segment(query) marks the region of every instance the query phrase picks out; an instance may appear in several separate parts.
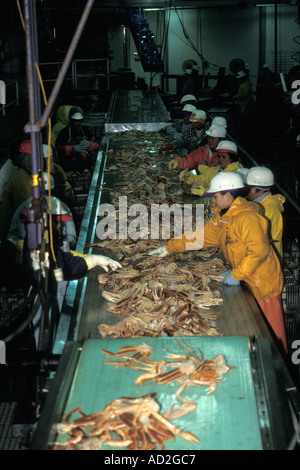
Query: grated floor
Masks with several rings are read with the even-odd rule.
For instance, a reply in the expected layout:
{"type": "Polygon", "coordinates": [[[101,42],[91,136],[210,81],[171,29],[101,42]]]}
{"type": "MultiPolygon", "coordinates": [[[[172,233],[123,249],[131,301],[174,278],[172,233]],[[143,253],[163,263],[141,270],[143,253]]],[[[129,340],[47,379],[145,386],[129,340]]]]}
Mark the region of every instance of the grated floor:
{"type": "Polygon", "coordinates": [[[17,403],[0,403],[0,451],[5,450],[20,450],[22,444],[21,440],[13,437],[12,432],[12,423],[14,415],[15,407],[16,409],[17,403]]]}

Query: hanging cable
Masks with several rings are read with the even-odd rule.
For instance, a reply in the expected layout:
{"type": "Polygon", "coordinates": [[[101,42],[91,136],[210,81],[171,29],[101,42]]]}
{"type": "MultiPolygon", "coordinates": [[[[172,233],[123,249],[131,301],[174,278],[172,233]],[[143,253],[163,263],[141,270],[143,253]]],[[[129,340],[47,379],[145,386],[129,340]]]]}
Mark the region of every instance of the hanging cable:
{"type": "MultiPolygon", "coordinates": [[[[183,33],[187,40],[190,46],[196,53],[198,55],[202,62],[204,67],[207,68],[210,64],[199,51],[197,49],[194,45],[187,31],[186,30],[183,22],[179,15],[177,8],[175,6],[175,11],[177,15],[179,21],[182,28],[183,33]]],[[[216,64],[211,64],[212,65],[216,66],[216,64]]]]}

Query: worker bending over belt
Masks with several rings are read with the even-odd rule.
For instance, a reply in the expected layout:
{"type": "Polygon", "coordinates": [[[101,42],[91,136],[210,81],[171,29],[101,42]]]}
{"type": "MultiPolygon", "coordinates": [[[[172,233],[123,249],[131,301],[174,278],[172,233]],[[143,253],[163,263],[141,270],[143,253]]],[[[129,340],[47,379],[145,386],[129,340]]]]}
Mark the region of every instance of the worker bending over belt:
{"type": "Polygon", "coordinates": [[[210,185],[211,180],[218,172],[233,172],[242,167],[242,164],[238,161],[237,148],[236,143],[226,140],[222,140],[217,147],[216,150],[218,157],[218,166],[214,166],[210,167],[206,165],[199,165],[197,170],[201,173],[198,176],[185,170],[179,174],[179,180],[190,186],[190,193],[197,195],[202,196],[210,185]]]}
{"type": "Polygon", "coordinates": [[[198,148],[189,154],[185,157],[178,157],[174,159],[169,162],[169,169],[172,170],[178,169],[179,170],[189,169],[190,170],[197,169],[198,165],[217,166],[218,164],[218,155],[216,149],[221,140],[226,137],[226,129],[223,125],[213,124],[206,132],[208,139],[207,143],[198,147],[198,148]]]}
{"type": "Polygon", "coordinates": [[[190,249],[198,249],[212,247],[220,247],[227,261],[232,269],[224,274],[224,283],[231,286],[238,285],[243,280],[250,288],[284,352],[288,352],[283,310],[281,295],[284,283],[280,262],[268,240],[267,231],[268,221],[256,211],[255,205],[241,197],[245,187],[242,177],[234,172],[227,172],[218,174],[212,178],[210,186],[204,197],[212,195],[214,203],[218,208],[211,219],[204,225],[203,234],[199,225],[194,232],[183,234],[182,238],[172,239],[166,245],[152,251],[148,254],[161,257],[180,252],[184,252],[190,249]]]}

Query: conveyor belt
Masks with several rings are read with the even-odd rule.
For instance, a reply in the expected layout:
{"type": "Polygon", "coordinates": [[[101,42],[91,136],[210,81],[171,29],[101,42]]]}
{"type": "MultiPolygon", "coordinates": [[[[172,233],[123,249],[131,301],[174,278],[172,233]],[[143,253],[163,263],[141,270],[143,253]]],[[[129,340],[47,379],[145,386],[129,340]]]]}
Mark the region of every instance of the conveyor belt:
{"type": "MultiPolygon", "coordinates": [[[[210,359],[219,353],[223,354],[228,365],[236,367],[231,374],[227,374],[210,396],[205,393],[205,387],[189,386],[182,395],[197,404],[197,410],[173,421],[175,425],[186,431],[190,431],[200,439],[200,443],[192,444],[180,438],[166,442],[166,450],[205,450],[285,449],[291,436],[286,434],[284,414],[285,404],[281,401],[276,377],[270,363],[272,359],[267,340],[257,340],[255,354],[250,350],[247,338],[187,337],[184,341],[197,352],[202,351],[205,359],[210,359]]],[[[175,394],[180,384],[162,385],[158,386],[152,380],[137,387],[135,381],[142,371],[123,368],[113,369],[113,365],[103,364],[103,360],[109,361],[99,348],[117,353],[120,346],[141,344],[141,337],[123,340],[87,340],[83,343],[68,343],[50,393],[48,397],[32,443],[32,450],[51,448],[54,442],[66,440],[67,436],[58,437],[55,433],[53,425],[63,420],[66,414],[78,406],[82,406],[82,411],[87,414],[101,411],[108,403],[121,397],[140,397],[154,391],[162,412],[167,411],[174,403],[178,403],[175,394]]],[[[179,353],[184,352],[175,343],[173,338],[147,338],[142,340],[154,348],[152,355],[154,360],[163,359],[168,352],[179,353]]]]}
{"type": "Polygon", "coordinates": [[[113,93],[112,98],[108,112],[105,127],[105,132],[118,132],[135,129],[136,130],[150,130],[155,131],[165,126],[165,123],[170,120],[170,115],[166,109],[158,93],[153,91],[136,90],[122,91],[121,90],[113,93]]]}
{"type": "MultiPolygon", "coordinates": [[[[114,324],[120,319],[109,313],[106,308],[106,302],[101,295],[99,284],[97,279],[99,271],[89,272],[86,278],[79,281],[74,281],[69,284],[53,351],[56,354],[63,354],[59,369],[55,378],[55,386],[51,393],[41,423],[43,431],[47,435],[42,438],[43,443],[33,444],[42,447],[48,442],[47,428],[50,434],[49,422],[53,420],[48,407],[57,409],[54,419],[62,419],[63,414],[73,406],[78,406],[69,395],[70,387],[77,387],[73,380],[73,376],[79,374],[89,374],[88,361],[85,355],[81,355],[81,350],[90,351],[90,347],[99,349],[99,344],[103,347],[107,340],[99,338],[98,327],[100,323],[114,324]]],[[[251,294],[239,286],[235,287],[228,287],[218,284],[217,288],[225,302],[218,308],[219,317],[216,324],[221,337],[215,338],[188,338],[192,343],[217,344],[221,347],[228,343],[225,337],[234,338],[233,343],[237,345],[243,344],[250,338],[256,338],[257,344],[264,344],[264,353],[268,358],[268,364],[272,363],[274,346],[270,332],[251,294]]],[[[259,408],[257,391],[261,391],[260,402],[267,409],[258,410],[259,419],[264,416],[266,422],[258,424],[262,434],[263,444],[258,438],[253,444],[253,448],[280,448],[285,447],[290,434],[274,438],[270,436],[277,430],[272,429],[275,421],[278,430],[282,424],[282,416],[272,420],[266,417],[271,411],[270,403],[272,399],[269,388],[274,386],[270,382],[270,375],[264,373],[264,357],[259,360],[253,360],[258,368],[262,383],[255,383],[256,377],[250,379],[251,396],[253,401],[253,386],[256,396],[256,404],[259,408]],[[268,376],[267,383],[264,379],[268,376]]],[[[83,251],[86,242],[93,243],[95,237],[96,211],[102,197],[101,191],[106,160],[105,154],[100,150],[94,173],[83,222],[77,247],[78,251],[83,251]]],[[[220,441],[220,448],[235,446],[245,448],[247,445],[243,439],[239,444],[220,441]]],[[[148,339],[161,344],[170,339],[148,339]]],[[[125,113],[125,105],[118,107],[114,105],[113,110],[119,109],[125,113]]],[[[216,448],[213,442],[209,441],[208,448],[216,448]]],[[[122,94],[121,102],[126,102],[126,96],[122,94]]],[[[105,403],[101,402],[93,405],[100,407],[105,403]]],[[[89,382],[82,376],[82,383],[89,382]]],[[[139,97],[144,102],[145,98],[144,94],[139,97]]],[[[283,367],[279,357],[279,368],[283,367]]],[[[251,438],[247,446],[252,447],[251,438]]],[[[97,389],[103,385],[100,380],[97,389]]],[[[125,130],[120,122],[120,130],[125,130]]],[[[115,373],[109,376],[114,379],[115,373]]],[[[117,129],[110,128],[113,133],[117,129]]],[[[239,365],[243,370],[242,361],[239,365]]],[[[94,358],[89,362],[94,364],[94,358]]],[[[90,393],[95,393],[88,387],[90,393]]],[[[90,399],[86,397],[87,405],[90,399]]],[[[132,129],[131,125],[126,130],[132,129]]],[[[114,111],[110,116],[114,116],[114,111]]]]}

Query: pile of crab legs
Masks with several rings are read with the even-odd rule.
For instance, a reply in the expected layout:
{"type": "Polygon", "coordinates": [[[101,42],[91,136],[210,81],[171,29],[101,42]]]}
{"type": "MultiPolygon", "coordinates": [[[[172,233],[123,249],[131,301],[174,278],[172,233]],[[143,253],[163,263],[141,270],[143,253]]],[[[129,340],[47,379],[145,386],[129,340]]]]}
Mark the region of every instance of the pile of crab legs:
{"type": "Polygon", "coordinates": [[[125,258],[125,265],[122,270],[99,275],[98,280],[102,287],[102,296],[109,302],[108,309],[111,313],[123,316],[122,320],[113,325],[101,323],[98,327],[100,333],[103,337],[170,336],[214,336],[218,335],[215,323],[219,315],[212,311],[210,307],[217,307],[223,303],[219,290],[210,286],[211,280],[222,281],[220,274],[225,269],[223,261],[215,257],[203,258],[204,254],[192,257],[187,253],[158,262],[157,258],[149,258],[148,252],[145,253],[147,246],[144,241],[140,249],[142,251],[133,256],[131,252],[125,258]],[[126,266],[128,257],[131,265],[126,266]]]}
{"type": "Polygon", "coordinates": [[[178,413],[172,409],[164,413],[160,413],[160,406],[155,399],[157,393],[152,393],[136,398],[122,397],[108,404],[102,411],[87,415],[82,412],[80,407],[76,408],[70,412],[63,422],[55,425],[55,431],[61,434],[69,434],[69,438],[65,441],[56,443],[52,450],[100,450],[104,445],[115,448],[124,448],[128,450],[155,450],[158,444],[164,451],[166,441],[171,438],[175,439],[178,436],[193,443],[200,442],[198,438],[188,431],[183,431],[170,422],[170,419],[179,417],[186,413],[181,411],[178,413]],[[78,410],[80,417],[70,422],[70,418],[78,410]]]}
{"type": "Polygon", "coordinates": [[[185,404],[192,402],[181,396],[185,389],[192,385],[200,386],[207,385],[207,393],[210,394],[216,390],[218,383],[224,381],[223,376],[231,371],[235,367],[227,365],[224,357],[221,353],[209,360],[204,359],[204,354],[200,351],[198,356],[191,346],[187,345],[182,338],[178,338],[180,342],[174,339],[175,344],[182,348],[185,354],[177,354],[169,353],[166,355],[167,361],[163,359],[154,362],[149,356],[153,353],[153,347],[144,342],[137,346],[131,345],[120,347],[118,352],[114,353],[103,349],[99,349],[107,356],[116,359],[112,361],[102,361],[105,363],[113,364],[117,367],[126,367],[146,372],[136,379],[135,383],[140,386],[145,382],[151,380],[155,381],[157,385],[164,384],[169,384],[173,382],[177,382],[181,385],[176,392],[177,399],[185,404]],[[134,355],[129,356],[130,352],[134,355]]]}
{"type": "Polygon", "coordinates": [[[224,380],[223,376],[231,371],[235,367],[226,365],[224,356],[220,354],[209,360],[205,360],[201,351],[199,355],[181,339],[182,344],[175,340],[174,341],[184,350],[185,354],[167,354],[168,361],[162,360],[154,361],[149,357],[153,351],[153,347],[145,343],[120,347],[116,353],[101,349],[105,355],[116,360],[102,362],[112,364],[118,367],[127,367],[145,372],[135,382],[138,386],[149,380],[153,380],[159,385],[177,382],[181,385],[176,392],[176,397],[182,403],[178,408],[174,403],[168,411],[160,414],[160,407],[155,398],[155,392],[136,398],[122,397],[108,404],[102,411],[88,415],[81,412],[81,407],[77,407],[69,413],[63,422],[55,425],[55,432],[62,434],[69,434],[69,438],[63,442],[56,442],[54,450],[72,449],[93,450],[100,450],[104,445],[129,450],[155,450],[158,446],[164,451],[166,441],[172,438],[180,437],[193,443],[201,442],[196,436],[188,431],[184,431],[169,421],[175,419],[195,410],[198,404],[181,396],[184,390],[191,385],[208,385],[207,394],[215,392],[218,383],[224,380]],[[70,422],[70,420],[75,411],[79,413],[80,417],[70,422]]]}

